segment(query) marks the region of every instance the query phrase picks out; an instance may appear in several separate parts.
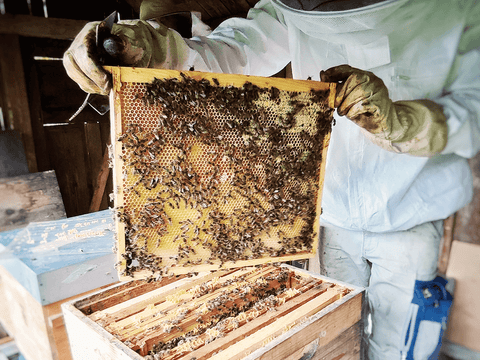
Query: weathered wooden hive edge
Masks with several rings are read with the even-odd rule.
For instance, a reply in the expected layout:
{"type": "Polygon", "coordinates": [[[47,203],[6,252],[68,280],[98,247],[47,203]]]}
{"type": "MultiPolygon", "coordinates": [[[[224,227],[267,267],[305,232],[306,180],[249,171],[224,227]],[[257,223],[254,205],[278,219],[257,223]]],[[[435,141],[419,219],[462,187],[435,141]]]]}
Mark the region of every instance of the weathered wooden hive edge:
{"type": "MultiPolygon", "coordinates": [[[[270,359],[269,353],[274,352],[275,348],[280,346],[287,340],[302,332],[306,329],[313,326],[328,314],[333,312],[337,309],[348,306],[349,304],[355,308],[359,308],[353,325],[344,327],[339,331],[335,338],[319,345],[324,346],[334,341],[341,333],[349,328],[354,326],[362,321],[365,292],[365,288],[353,285],[305,270],[301,270],[304,274],[330,282],[334,283],[337,285],[344,286],[352,290],[340,299],[329,305],[298,325],[294,326],[289,330],[285,332],[249,355],[242,359],[245,360],[270,359]]],[[[312,339],[308,337],[304,337],[300,340],[297,336],[296,349],[303,348],[311,343],[312,339]]],[[[280,266],[295,270],[296,268],[290,265],[284,264],[280,266]]],[[[317,334],[318,335],[311,338],[321,338],[324,334],[317,334]]],[[[362,328],[360,325],[360,331],[362,334],[362,328]]]]}
{"type": "MultiPolygon", "coordinates": [[[[309,327],[314,326],[324,318],[342,310],[344,314],[349,308],[353,309],[354,315],[349,316],[348,323],[341,324],[334,330],[333,339],[327,339],[320,345],[325,345],[331,342],[345,330],[357,325],[361,320],[362,307],[365,290],[364,288],[337,281],[333,279],[285,264],[281,264],[280,266],[341,286],[348,288],[350,292],[341,298],[298,324],[296,324],[282,334],[272,339],[259,349],[247,355],[244,359],[249,360],[264,358],[269,359],[268,354],[286,342],[285,341],[297,335],[295,346],[292,352],[309,344],[312,340],[312,336],[315,338],[319,337],[321,342],[321,334],[311,334],[307,337],[309,327]],[[299,336],[301,339],[297,341],[299,336]]],[[[141,360],[145,358],[132,350],[101,326],[91,319],[76,307],[76,304],[83,302],[98,295],[119,287],[135,280],[131,280],[117,284],[87,295],[67,302],[62,305],[62,309],[69,332],[69,338],[73,336],[78,337],[77,330],[81,332],[80,327],[88,328],[89,336],[94,336],[103,345],[107,346],[114,352],[115,356],[122,356],[118,359],[124,359],[141,360]],[[68,328],[68,323],[75,322],[79,326],[73,331],[68,328]]],[[[186,282],[195,280],[207,274],[203,273],[190,278],[183,278],[186,282]]],[[[171,283],[172,288],[175,289],[175,283],[171,283]]]]}

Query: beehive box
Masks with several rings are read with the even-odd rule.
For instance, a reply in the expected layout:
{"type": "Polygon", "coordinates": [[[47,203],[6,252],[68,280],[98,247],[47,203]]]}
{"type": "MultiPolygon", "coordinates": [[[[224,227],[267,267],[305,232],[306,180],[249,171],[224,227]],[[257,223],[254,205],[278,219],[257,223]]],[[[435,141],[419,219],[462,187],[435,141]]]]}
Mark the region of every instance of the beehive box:
{"type": "Polygon", "coordinates": [[[164,277],[159,281],[134,280],[62,305],[74,360],[119,360],[128,359],[141,360],[178,359],[183,360],[218,359],[298,359],[309,354],[314,359],[360,359],[361,317],[363,289],[344,284],[286,265],[258,265],[258,266],[208,272],[192,276],[181,275],[164,277]]]}
{"type": "Polygon", "coordinates": [[[316,255],[325,159],[331,129],[334,85],[321,82],[247,76],[117,67],[108,69],[113,74],[112,109],[112,131],[115,202],[117,212],[118,270],[122,279],[185,273],[255,265],[270,262],[303,259],[316,255]]]}
{"type": "Polygon", "coordinates": [[[114,266],[117,257],[112,250],[114,244],[112,212],[108,210],[66,219],[63,204],[54,171],[42,172],[10,178],[0,179],[0,214],[6,213],[5,221],[0,226],[4,225],[8,228],[17,226],[17,229],[0,232],[0,321],[11,336],[26,360],[70,360],[70,351],[60,305],[66,301],[116,283],[118,279],[114,266]]]}

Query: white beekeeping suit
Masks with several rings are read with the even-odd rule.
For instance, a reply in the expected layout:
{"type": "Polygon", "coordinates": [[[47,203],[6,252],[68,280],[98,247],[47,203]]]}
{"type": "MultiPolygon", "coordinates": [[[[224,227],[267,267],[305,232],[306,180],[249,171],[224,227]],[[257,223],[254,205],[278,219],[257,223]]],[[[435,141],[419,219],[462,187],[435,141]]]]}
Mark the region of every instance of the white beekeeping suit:
{"type": "MultiPolygon", "coordinates": [[[[113,32],[129,43],[131,52],[125,54],[125,65],[186,70],[193,66],[195,70],[267,76],[273,75],[291,63],[293,78],[320,80],[320,72],[324,71],[322,80],[336,79],[343,70],[349,74],[338,100],[338,108],[328,153],[322,207],[323,235],[319,251],[321,272],[336,279],[368,287],[371,325],[366,334],[370,359],[400,359],[403,326],[406,322],[415,282],[431,280],[435,277],[439,243],[442,233],[442,220],[470,202],[473,185],[467,160],[480,150],[480,4],[474,0],[405,0],[367,1],[364,7],[362,1],[337,1],[343,5],[356,4],[357,8],[338,11],[322,11],[322,1],[317,1],[311,10],[306,1],[260,0],[245,18],[229,18],[207,35],[184,39],[175,31],[142,20],[114,24],[113,32]],[[370,115],[379,117],[380,130],[370,131],[351,114],[358,106],[346,106],[345,101],[357,90],[373,97],[356,105],[378,105],[370,115]],[[437,137],[435,142],[425,135],[433,127],[437,137]],[[421,142],[441,145],[419,149],[421,142]],[[419,130],[405,137],[413,123],[419,130]],[[396,132],[401,133],[396,143],[391,136],[396,132]],[[428,117],[432,126],[423,124],[428,117]],[[336,68],[344,63],[352,66],[336,68]]],[[[77,37],[63,59],[67,72],[87,92],[107,93],[109,87],[108,78],[97,64],[87,56],[85,38],[95,25],[90,23],[77,37]]],[[[425,346],[418,345],[415,359],[427,359],[433,342],[425,341],[425,346]]]]}

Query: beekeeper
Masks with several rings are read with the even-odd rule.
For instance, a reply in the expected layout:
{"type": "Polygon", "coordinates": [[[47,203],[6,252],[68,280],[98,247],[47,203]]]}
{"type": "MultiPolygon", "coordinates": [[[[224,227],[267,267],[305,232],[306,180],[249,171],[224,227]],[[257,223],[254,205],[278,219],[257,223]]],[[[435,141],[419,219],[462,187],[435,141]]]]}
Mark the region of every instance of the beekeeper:
{"type": "MultiPolygon", "coordinates": [[[[365,335],[369,358],[383,360],[406,358],[405,338],[415,283],[435,278],[443,220],[470,202],[472,195],[472,179],[467,160],[480,150],[480,3],[473,0],[446,1],[442,0],[260,0],[245,18],[230,18],[207,35],[184,39],[176,32],[153,21],[131,20],[114,25],[113,32],[127,43],[120,63],[129,66],[218,72],[266,76],[273,75],[291,63],[293,78],[339,82],[335,103],[335,120],[328,155],[323,195],[322,236],[319,251],[320,272],[335,279],[367,287],[369,312],[365,335]]],[[[92,58],[88,57],[87,40],[94,32],[97,23],[88,23],[64,55],[64,64],[69,75],[87,92],[106,94],[110,89],[109,77],[92,58]]],[[[426,324],[418,330],[414,359],[427,359],[438,344],[438,326],[426,324]]],[[[154,3],[143,2],[140,18],[154,18],[154,3]]]]}

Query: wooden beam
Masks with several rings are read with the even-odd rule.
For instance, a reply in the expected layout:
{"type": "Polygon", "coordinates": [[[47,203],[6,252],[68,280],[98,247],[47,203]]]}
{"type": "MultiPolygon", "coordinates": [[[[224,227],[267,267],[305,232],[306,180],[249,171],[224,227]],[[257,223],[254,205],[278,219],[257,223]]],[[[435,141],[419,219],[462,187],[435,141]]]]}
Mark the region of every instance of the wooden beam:
{"type": "Polygon", "coordinates": [[[451,249],[454,238],[454,230],[456,219],[456,213],[455,213],[444,220],[444,233],[441,242],[440,249],[440,253],[437,266],[438,266],[437,272],[445,276],[447,270],[450,256],[451,249]]]}
{"type": "Polygon", "coordinates": [[[36,66],[33,56],[31,47],[28,47],[29,50],[27,54],[23,53],[24,66],[25,72],[26,84],[28,92],[30,119],[37,163],[37,171],[46,171],[52,169],[50,162],[48,153],[44,128],[43,116],[39,78],[38,66],[36,66]]]}
{"type": "MultiPolygon", "coordinates": [[[[99,211],[102,205],[102,201],[104,198],[104,194],[108,177],[110,172],[109,163],[109,158],[108,149],[106,149],[103,156],[103,160],[101,164],[100,169],[95,173],[99,176],[95,179],[94,186],[94,190],[92,198],[89,209],[89,212],[95,212],[99,211]]],[[[106,207],[106,203],[104,206],[106,207]]]]}
{"type": "MultiPolygon", "coordinates": [[[[13,124],[14,129],[21,133],[28,165],[30,173],[38,171],[32,127],[23,64],[18,35],[6,35],[0,34],[0,42],[2,50],[0,53],[0,78],[3,83],[1,87],[5,90],[4,99],[4,105],[7,109],[3,109],[3,113],[9,124],[13,124]]],[[[4,26],[0,19],[0,27],[4,26]]]]}
{"type": "MultiPolygon", "coordinates": [[[[0,16],[0,34],[21,35],[19,36],[59,39],[74,39],[75,37],[89,20],[80,20],[53,18],[48,18],[26,15],[13,15],[7,14],[0,16]]],[[[2,48],[4,48],[3,43],[2,44],[2,48]]]]}

